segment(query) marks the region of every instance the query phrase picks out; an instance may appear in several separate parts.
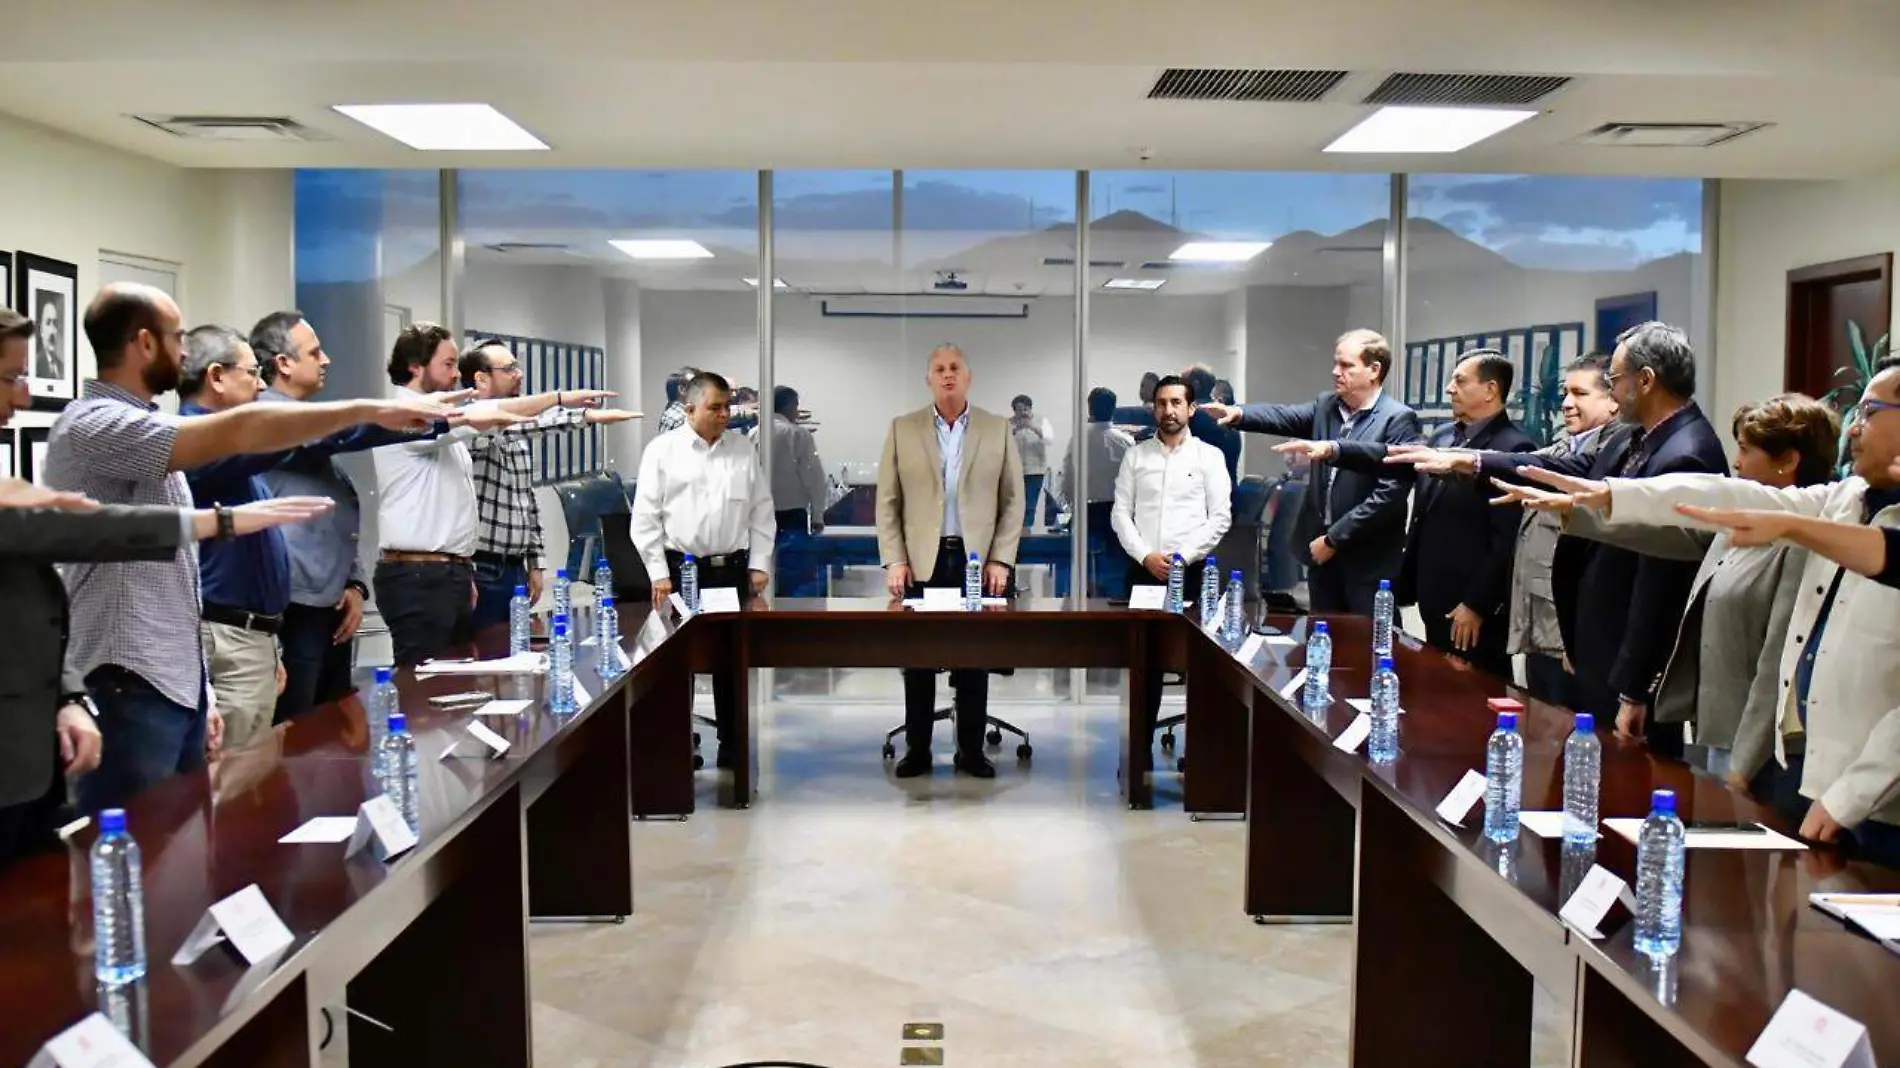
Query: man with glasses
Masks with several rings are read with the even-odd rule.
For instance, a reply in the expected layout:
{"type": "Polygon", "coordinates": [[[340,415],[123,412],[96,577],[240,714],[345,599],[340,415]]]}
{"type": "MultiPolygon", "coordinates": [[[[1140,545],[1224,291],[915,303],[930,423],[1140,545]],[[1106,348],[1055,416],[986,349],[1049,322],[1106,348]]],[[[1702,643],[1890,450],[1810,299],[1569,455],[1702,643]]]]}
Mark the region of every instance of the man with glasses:
{"type": "MultiPolygon", "coordinates": [[[[153,398],[180,386],[186,335],[177,303],[154,287],[117,282],[102,289],[86,310],[83,327],[97,357],[98,374],[62,412],[49,435],[45,479],[51,489],[80,492],[102,503],[193,507],[186,472],[239,454],[281,451],[369,420],[393,429],[424,429],[450,414],[441,404],[424,400],[348,402],[294,407],[241,404],[206,414],[175,416],[158,411],[153,398]]],[[[68,666],[86,684],[105,741],[101,764],[77,784],[82,809],[114,808],[161,778],[200,767],[220,742],[222,721],[206,700],[198,557],[194,544],[161,561],[72,565],[62,571],[72,605],[68,666]]],[[[231,500],[220,500],[216,509],[219,534],[226,542],[238,536],[231,500]]]]}
{"type": "MultiPolygon", "coordinates": [[[[593,424],[611,424],[639,418],[641,414],[619,410],[567,407],[557,403],[532,420],[478,438],[470,445],[476,494],[477,534],[472,563],[478,593],[471,624],[475,630],[506,621],[515,586],[526,586],[531,601],[538,601],[546,580],[540,519],[534,495],[532,457],[528,435],[593,424]]],[[[521,395],[525,375],[515,355],[497,340],[479,340],[467,348],[458,361],[462,385],[473,388],[480,399],[509,399],[521,395]]],[[[557,402],[567,396],[557,392],[557,402]]]]}

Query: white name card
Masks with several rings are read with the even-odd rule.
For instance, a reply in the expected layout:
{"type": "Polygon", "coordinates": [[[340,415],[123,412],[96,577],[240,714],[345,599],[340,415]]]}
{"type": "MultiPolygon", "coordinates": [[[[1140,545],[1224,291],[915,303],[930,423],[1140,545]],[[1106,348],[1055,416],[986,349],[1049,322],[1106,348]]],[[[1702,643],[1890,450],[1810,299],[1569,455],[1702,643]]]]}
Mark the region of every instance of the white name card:
{"type": "Polygon", "coordinates": [[[1301,643],[1294,639],[1283,634],[1265,636],[1267,643],[1270,647],[1283,648],[1301,648],[1301,643]]]}
{"type": "Polygon", "coordinates": [[[473,715],[478,716],[518,717],[532,707],[534,702],[524,699],[491,700],[474,710],[473,715]]]}
{"type": "Polygon", "coordinates": [[[190,965],[214,945],[227,940],[249,964],[253,965],[273,956],[290,945],[294,938],[256,884],[250,885],[211,906],[172,958],[173,965],[190,965]]]}
{"type": "Polygon", "coordinates": [[[735,613],[741,610],[737,587],[709,587],[700,591],[700,611],[706,613],[735,613]]]}
{"type": "MultiPolygon", "coordinates": [[[[503,756],[509,749],[512,743],[481,722],[472,719],[467,725],[468,734],[482,744],[481,756],[485,758],[497,758],[503,756]]],[[[439,754],[438,760],[446,760],[452,756],[458,755],[459,742],[453,742],[439,754]]],[[[577,693],[576,701],[579,708],[579,697],[577,693]]]]}
{"type": "Polygon", "coordinates": [[[414,847],[418,840],[415,829],[410,827],[393,800],[385,794],[367,800],[360,805],[356,826],[345,853],[347,859],[368,847],[377,860],[385,862],[414,847]]]}
{"type": "Polygon", "coordinates": [[[1265,635],[1254,634],[1245,639],[1235,653],[1235,657],[1242,665],[1250,665],[1255,658],[1265,646],[1265,635]]]}
{"type": "MultiPolygon", "coordinates": [[[[1347,698],[1347,704],[1357,711],[1369,714],[1373,711],[1371,698],[1347,698]]],[[[1402,707],[1398,710],[1400,715],[1406,715],[1406,710],[1402,707]]]]}
{"type": "Polygon", "coordinates": [[[592,701],[592,696],[578,679],[574,679],[571,687],[575,710],[585,709],[592,701]]]}
{"type": "Polygon", "coordinates": [[[963,593],[962,589],[943,587],[927,587],[922,590],[921,610],[928,612],[963,611],[964,607],[963,593]]]}
{"type": "Polygon", "coordinates": [[[1866,1027],[1797,989],[1790,992],[1746,1055],[1746,1062],[1756,1068],[1876,1068],[1866,1027]]]}
{"type": "Polygon", "coordinates": [[[1153,611],[1164,611],[1166,606],[1166,588],[1158,585],[1140,585],[1130,588],[1129,607],[1134,610],[1153,611]]]}
{"type": "Polygon", "coordinates": [[[676,591],[669,595],[668,602],[682,619],[692,614],[681,594],[676,591]]]}
{"type": "Polygon", "coordinates": [[[1599,865],[1593,865],[1571,896],[1560,909],[1559,917],[1571,927],[1594,941],[1604,937],[1598,927],[1611,908],[1619,902],[1632,911],[1635,907],[1635,899],[1628,886],[1623,880],[1599,865]]]}
{"type": "Polygon", "coordinates": [[[1368,739],[1372,724],[1370,716],[1361,711],[1348,726],[1334,741],[1335,748],[1345,752],[1354,752],[1368,739]]]}
{"type": "Polygon", "coordinates": [[[1297,701],[1307,680],[1307,670],[1303,668],[1278,690],[1281,696],[1290,701],[1297,701]]]}
{"type": "Polygon", "coordinates": [[[48,1041],[29,1063],[29,1068],[152,1068],[151,1062],[103,1014],[95,1012],[48,1041]]]}
{"type": "Polygon", "coordinates": [[[1455,826],[1461,826],[1471,810],[1483,796],[1486,781],[1484,775],[1474,770],[1469,770],[1438,805],[1435,811],[1440,818],[1455,826]]]}

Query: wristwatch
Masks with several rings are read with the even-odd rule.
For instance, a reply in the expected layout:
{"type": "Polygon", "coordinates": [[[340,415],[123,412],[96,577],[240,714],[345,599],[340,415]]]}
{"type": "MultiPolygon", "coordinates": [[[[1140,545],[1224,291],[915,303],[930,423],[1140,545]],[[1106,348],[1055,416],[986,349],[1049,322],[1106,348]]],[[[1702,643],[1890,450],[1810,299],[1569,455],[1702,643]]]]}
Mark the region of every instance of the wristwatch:
{"type": "Polygon", "coordinates": [[[78,706],[84,709],[91,718],[96,721],[99,717],[98,711],[88,694],[81,692],[62,696],[58,707],[78,706]]]}
{"type": "Polygon", "coordinates": [[[218,540],[230,540],[236,537],[234,513],[230,507],[220,504],[215,507],[217,523],[217,532],[216,536],[218,540]]]}
{"type": "Polygon", "coordinates": [[[370,599],[370,591],[367,585],[360,580],[353,579],[346,582],[345,589],[356,589],[359,593],[360,597],[366,602],[370,599]]]}

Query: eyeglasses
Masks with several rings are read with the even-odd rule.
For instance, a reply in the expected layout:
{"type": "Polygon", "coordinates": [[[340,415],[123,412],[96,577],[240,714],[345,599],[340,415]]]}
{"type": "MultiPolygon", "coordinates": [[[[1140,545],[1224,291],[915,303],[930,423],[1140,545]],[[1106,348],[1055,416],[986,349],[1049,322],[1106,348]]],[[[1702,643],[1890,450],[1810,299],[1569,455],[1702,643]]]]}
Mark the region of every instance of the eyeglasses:
{"type": "Polygon", "coordinates": [[[1849,421],[1864,423],[1873,415],[1881,411],[1900,410],[1900,403],[1886,402],[1870,397],[1861,400],[1849,410],[1849,421]]]}

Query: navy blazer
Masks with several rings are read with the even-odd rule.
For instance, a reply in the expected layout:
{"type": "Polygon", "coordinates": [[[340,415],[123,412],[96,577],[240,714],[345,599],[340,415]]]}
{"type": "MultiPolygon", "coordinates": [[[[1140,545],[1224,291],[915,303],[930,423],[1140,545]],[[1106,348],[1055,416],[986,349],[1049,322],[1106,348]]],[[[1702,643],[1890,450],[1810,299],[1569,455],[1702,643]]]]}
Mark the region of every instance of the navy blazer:
{"type": "MultiPolygon", "coordinates": [[[[1552,586],[1566,651],[1579,676],[1610,690],[1616,696],[1651,702],[1687,603],[1699,562],[1662,559],[1564,534],[1559,540],[1552,564],[1552,586]]],[[[1727,473],[1728,463],[1719,435],[1693,401],[1665,420],[1636,447],[1637,428],[1615,423],[1595,457],[1482,454],[1482,467],[1489,476],[1516,479],[1517,467],[1535,466],[1595,481],[1614,476],[1637,478],[1677,472],[1727,473]]],[[[1601,714],[1612,709],[1586,709],[1601,714]]]]}
{"type": "MultiPolygon", "coordinates": [[[[1313,566],[1309,544],[1323,532],[1337,550],[1332,563],[1351,579],[1369,582],[1398,575],[1404,554],[1406,504],[1414,476],[1409,468],[1383,465],[1376,471],[1355,471],[1329,463],[1314,463],[1295,526],[1293,547],[1303,564],[1313,566]],[[1331,500],[1333,521],[1325,523],[1325,504],[1331,500]]],[[[1386,445],[1417,442],[1420,432],[1416,413],[1385,393],[1343,438],[1340,431],[1343,421],[1337,396],[1329,393],[1301,405],[1244,404],[1237,426],[1240,430],[1310,440],[1376,443],[1386,445]]]]}

